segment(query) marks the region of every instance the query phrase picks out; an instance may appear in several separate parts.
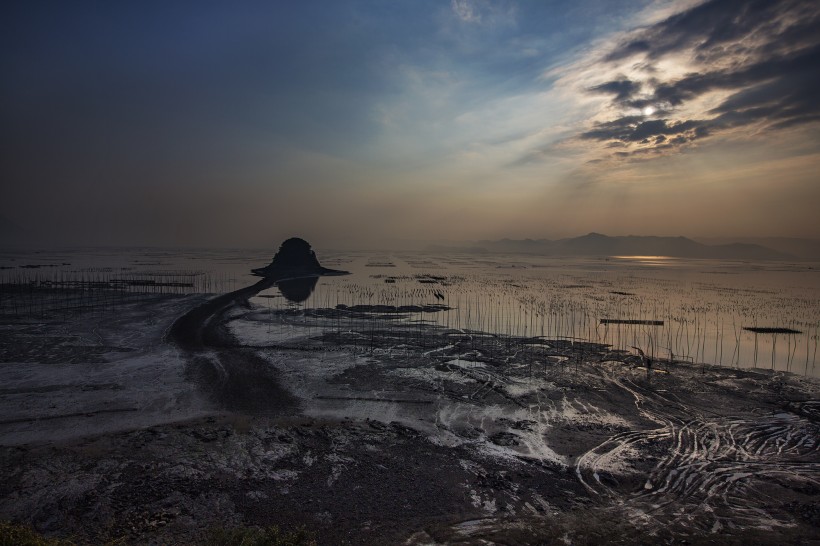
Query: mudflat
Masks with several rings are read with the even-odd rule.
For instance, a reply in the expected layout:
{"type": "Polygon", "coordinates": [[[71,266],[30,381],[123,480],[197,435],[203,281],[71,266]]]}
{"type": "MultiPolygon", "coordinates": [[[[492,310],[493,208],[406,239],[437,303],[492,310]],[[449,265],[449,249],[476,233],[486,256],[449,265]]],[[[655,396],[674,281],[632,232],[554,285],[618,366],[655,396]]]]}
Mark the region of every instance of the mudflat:
{"type": "Polygon", "coordinates": [[[203,540],[209,528],[277,525],[288,530],[304,526],[321,544],[540,543],[566,539],[573,543],[662,543],[686,540],[691,543],[811,543],[820,525],[820,430],[817,380],[781,372],[725,368],[662,360],[647,368],[644,358],[597,344],[565,340],[503,336],[403,321],[399,310],[374,307],[266,311],[247,303],[252,289],[216,301],[197,296],[158,296],[127,304],[115,314],[79,313],[38,322],[33,316],[4,320],[0,437],[0,518],[33,525],[38,531],[83,543],[186,544],[203,540]]]}

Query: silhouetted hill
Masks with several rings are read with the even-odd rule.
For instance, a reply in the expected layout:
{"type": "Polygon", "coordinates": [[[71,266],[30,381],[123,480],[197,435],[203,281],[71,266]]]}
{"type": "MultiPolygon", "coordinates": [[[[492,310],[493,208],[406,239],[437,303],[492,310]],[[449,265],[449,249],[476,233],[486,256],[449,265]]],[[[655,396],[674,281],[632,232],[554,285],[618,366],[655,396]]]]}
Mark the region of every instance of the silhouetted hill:
{"type": "Polygon", "coordinates": [[[794,256],[757,244],[737,243],[714,245],[707,245],[685,237],[633,236],[609,236],[597,233],[591,233],[579,237],[562,239],[554,241],[543,239],[480,241],[476,245],[489,251],[562,256],[585,256],[657,255],[686,258],[700,258],[746,260],[776,260],[793,259],[794,256]]]}
{"type": "Polygon", "coordinates": [[[731,243],[750,244],[770,248],[776,251],[791,255],[799,259],[808,260],[820,261],[820,240],[803,238],[777,237],[746,237],[742,238],[697,238],[699,242],[709,245],[719,245],[731,243]]]}
{"type": "Polygon", "coordinates": [[[283,279],[284,278],[325,275],[335,275],[346,274],[347,272],[325,268],[321,266],[309,243],[303,239],[294,237],[283,242],[269,266],[251,270],[256,275],[266,277],[283,279]]]}

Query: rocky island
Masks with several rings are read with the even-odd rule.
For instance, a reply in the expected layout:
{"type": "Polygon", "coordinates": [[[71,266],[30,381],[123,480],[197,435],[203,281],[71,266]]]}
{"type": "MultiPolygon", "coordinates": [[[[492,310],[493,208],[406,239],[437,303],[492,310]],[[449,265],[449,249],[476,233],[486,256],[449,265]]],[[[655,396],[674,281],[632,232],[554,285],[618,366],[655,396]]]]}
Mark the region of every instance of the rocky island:
{"type": "Polygon", "coordinates": [[[349,272],[330,269],[321,266],[310,244],[302,238],[294,237],[284,241],[270,264],[265,267],[251,270],[255,275],[276,280],[288,279],[292,278],[327,275],[345,275],[349,272]]]}

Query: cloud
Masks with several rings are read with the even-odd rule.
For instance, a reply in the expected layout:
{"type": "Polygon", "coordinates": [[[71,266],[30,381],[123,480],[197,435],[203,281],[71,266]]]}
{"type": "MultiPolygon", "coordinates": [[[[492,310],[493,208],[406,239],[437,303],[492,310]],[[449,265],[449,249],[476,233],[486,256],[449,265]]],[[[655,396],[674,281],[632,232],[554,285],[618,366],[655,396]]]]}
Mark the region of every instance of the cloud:
{"type": "Polygon", "coordinates": [[[610,144],[626,145],[631,142],[639,142],[645,144],[666,142],[668,135],[677,135],[679,142],[691,141],[708,135],[708,128],[702,121],[690,120],[678,122],[670,122],[666,120],[644,120],[637,116],[628,116],[617,120],[598,124],[595,129],[581,134],[580,139],[614,141],[610,144]]]}
{"type": "Polygon", "coordinates": [[[775,131],[817,123],[820,115],[820,28],[820,5],[806,0],[710,0],[604,42],[586,56],[562,71],[556,83],[575,89],[580,101],[597,100],[595,110],[587,109],[585,121],[574,140],[579,143],[600,142],[604,144],[593,158],[645,156],[654,153],[668,153],[710,137],[738,134],[765,136],[775,131]],[[611,150],[615,143],[619,148],[616,153],[611,150]]]}
{"type": "Polygon", "coordinates": [[[727,54],[732,55],[760,51],[761,46],[771,52],[781,53],[794,47],[795,42],[799,42],[816,35],[817,7],[813,2],[804,0],[709,0],[648,27],[637,31],[623,40],[607,54],[604,61],[616,61],[637,54],[645,54],[652,59],[660,59],[667,55],[684,50],[692,51],[701,62],[712,62],[727,54]]]}
{"type": "Polygon", "coordinates": [[[515,5],[510,2],[481,0],[451,0],[451,8],[456,17],[463,22],[481,25],[507,25],[514,22],[516,12],[515,5]]]}
{"type": "Polygon", "coordinates": [[[621,80],[610,81],[593,87],[589,90],[593,92],[610,93],[615,95],[615,100],[622,101],[630,99],[641,90],[641,83],[632,81],[628,79],[619,79],[621,80]]]}
{"type": "Polygon", "coordinates": [[[473,3],[468,0],[452,0],[451,5],[454,13],[463,21],[473,23],[481,23],[481,14],[473,3]]]}

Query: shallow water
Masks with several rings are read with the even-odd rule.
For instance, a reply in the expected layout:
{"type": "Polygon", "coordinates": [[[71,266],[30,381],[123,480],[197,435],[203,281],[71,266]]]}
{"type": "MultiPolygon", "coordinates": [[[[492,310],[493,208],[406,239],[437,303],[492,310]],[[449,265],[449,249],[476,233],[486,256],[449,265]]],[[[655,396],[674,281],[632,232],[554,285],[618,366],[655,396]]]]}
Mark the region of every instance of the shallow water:
{"type": "Polygon", "coordinates": [[[421,253],[330,254],[329,265],[351,271],[351,276],[321,278],[311,296],[301,303],[289,302],[273,287],[254,302],[272,310],[289,308],[300,311],[358,305],[404,306],[445,305],[449,310],[401,314],[403,321],[423,321],[458,330],[473,330],[500,335],[585,340],[612,345],[616,349],[635,351],[636,346],[654,359],[673,359],[745,367],[761,367],[817,376],[818,326],[820,322],[820,272],[813,264],[753,263],[628,257],[598,259],[471,255],[440,256],[421,253]],[[743,327],[788,327],[799,334],[754,334],[743,327]],[[664,325],[602,323],[602,319],[657,323],[664,325]]]}
{"type": "MultiPolygon", "coordinates": [[[[305,301],[289,302],[275,287],[262,293],[252,301],[262,309],[291,309],[298,314],[306,310],[334,308],[339,305],[445,306],[450,309],[436,312],[406,312],[395,318],[417,324],[432,323],[458,330],[473,330],[504,336],[535,336],[592,341],[631,351],[638,347],[655,360],[669,358],[742,367],[763,367],[820,377],[817,354],[820,325],[820,266],[811,263],[767,262],[738,262],[660,257],[560,258],[519,255],[458,254],[445,255],[419,252],[347,252],[319,250],[318,255],[324,266],[351,271],[350,276],[321,278],[305,301]],[[799,334],[754,334],[743,327],[777,327],[795,329],[799,334]],[[632,321],[663,321],[663,325],[601,323],[601,319],[632,321]]],[[[26,279],[40,281],[79,274],[121,276],[175,272],[202,274],[194,289],[223,293],[255,282],[250,269],[268,264],[272,256],[270,250],[109,249],[10,252],[0,253],[0,283],[26,279]]],[[[268,328],[272,337],[283,325],[268,328]]]]}

